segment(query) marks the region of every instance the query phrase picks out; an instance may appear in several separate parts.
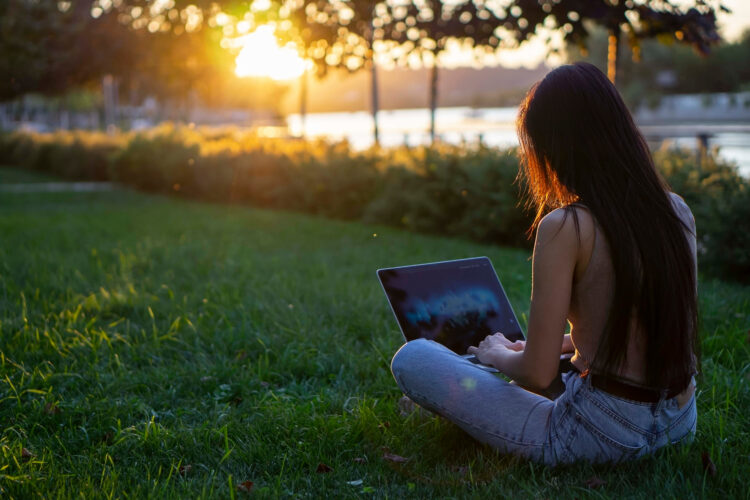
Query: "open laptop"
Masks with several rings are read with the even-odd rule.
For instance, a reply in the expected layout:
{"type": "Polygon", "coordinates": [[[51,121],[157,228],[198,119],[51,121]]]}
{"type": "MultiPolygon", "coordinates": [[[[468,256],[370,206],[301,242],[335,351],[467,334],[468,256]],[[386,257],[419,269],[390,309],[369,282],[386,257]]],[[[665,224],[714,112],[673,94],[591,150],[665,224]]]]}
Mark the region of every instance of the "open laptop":
{"type": "Polygon", "coordinates": [[[476,346],[488,335],[501,332],[511,341],[524,340],[524,335],[493,266],[487,257],[471,258],[376,270],[378,277],[405,340],[409,341],[419,338],[426,338],[439,342],[460,355],[490,371],[497,371],[493,368],[481,365],[475,356],[466,354],[469,346],[476,346]]]}

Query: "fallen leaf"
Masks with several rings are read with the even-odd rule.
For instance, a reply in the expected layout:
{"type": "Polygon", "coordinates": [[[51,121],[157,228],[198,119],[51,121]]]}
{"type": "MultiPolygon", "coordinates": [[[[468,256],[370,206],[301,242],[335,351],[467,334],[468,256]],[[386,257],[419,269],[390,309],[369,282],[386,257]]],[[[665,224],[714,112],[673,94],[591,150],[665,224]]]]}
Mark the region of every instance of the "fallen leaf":
{"type": "Polygon", "coordinates": [[[27,462],[35,456],[35,454],[25,448],[22,448],[21,457],[21,458],[23,462],[27,462]]]}
{"type": "Polygon", "coordinates": [[[332,471],[333,469],[329,466],[321,462],[321,463],[318,464],[316,471],[318,473],[328,473],[332,471]]]}
{"type": "Polygon", "coordinates": [[[600,478],[596,476],[594,476],[585,481],[585,486],[589,489],[597,489],[605,485],[607,481],[605,481],[600,478]]]}
{"type": "Polygon", "coordinates": [[[363,484],[363,480],[362,479],[358,479],[360,480],[347,481],[347,484],[353,486],[358,486],[363,484]]]}
{"type": "Polygon", "coordinates": [[[44,409],[44,413],[51,415],[59,414],[61,410],[60,409],[57,405],[58,404],[51,402],[49,402],[45,404],[44,409]]]}
{"type": "Polygon", "coordinates": [[[384,421],[378,425],[378,428],[383,429],[390,428],[390,424],[391,425],[389,421],[384,421]]]}
{"type": "Polygon", "coordinates": [[[250,493],[252,490],[253,486],[253,482],[251,481],[245,481],[241,483],[239,483],[236,487],[237,491],[241,492],[250,493]]]}
{"type": "Polygon", "coordinates": [[[701,456],[702,460],[703,470],[713,477],[717,476],[717,469],[708,452],[707,451],[703,451],[701,456]]]}
{"type": "Polygon", "coordinates": [[[364,457],[355,457],[353,460],[353,462],[358,463],[366,463],[367,461],[368,460],[364,457]]]}
{"type": "Polygon", "coordinates": [[[192,465],[188,464],[179,467],[179,473],[182,477],[183,476],[187,475],[192,469],[192,465]]]}
{"type": "Polygon", "coordinates": [[[398,463],[404,463],[408,461],[408,459],[399,455],[390,453],[386,451],[383,455],[383,459],[384,459],[391,462],[398,463]]]}

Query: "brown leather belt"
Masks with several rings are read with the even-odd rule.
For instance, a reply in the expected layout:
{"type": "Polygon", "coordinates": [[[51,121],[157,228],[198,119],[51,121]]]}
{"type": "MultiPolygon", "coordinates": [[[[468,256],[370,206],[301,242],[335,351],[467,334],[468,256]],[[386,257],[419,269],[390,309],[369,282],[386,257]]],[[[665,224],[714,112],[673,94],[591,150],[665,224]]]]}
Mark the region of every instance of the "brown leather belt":
{"type": "MultiPolygon", "coordinates": [[[[593,387],[615,396],[634,401],[650,403],[657,403],[661,398],[662,392],[656,389],[646,388],[626,383],[605,375],[591,373],[587,371],[581,374],[581,378],[588,378],[593,387]]],[[[683,390],[677,390],[673,389],[667,391],[665,398],[670,399],[680,394],[683,390]]]]}
{"type": "MultiPolygon", "coordinates": [[[[662,394],[661,390],[640,387],[623,382],[617,380],[600,374],[589,374],[591,385],[596,388],[615,396],[639,402],[656,403],[661,399],[662,394]]],[[[672,389],[667,391],[665,399],[673,398],[682,392],[682,390],[676,390],[672,389]]]]}

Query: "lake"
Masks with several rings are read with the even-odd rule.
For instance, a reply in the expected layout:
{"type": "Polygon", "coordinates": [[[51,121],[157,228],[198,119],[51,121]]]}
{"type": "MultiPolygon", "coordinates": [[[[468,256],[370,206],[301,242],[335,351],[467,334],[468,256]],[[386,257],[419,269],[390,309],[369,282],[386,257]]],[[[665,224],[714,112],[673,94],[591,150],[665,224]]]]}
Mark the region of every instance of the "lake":
{"type": "MultiPolygon", "coordinates": [[[[514,122],[517,111],[515,107],[486,108],[454,107],[438,109],[436,115],[437,132],[443,141],[455,144],[481,141],[486,145],[500,147],[518,146],[514,122]]],[[[743,124],[725,124],[710,123],[685,126],[680,124],[650,125],[642,129],[652,147],[669,146],[696,148],[697,142],[693,130],[710,130],[709,146],[718,147],[721,156],[736,163],[743,175],[750,177],[750,126],[743,124]]],[[[307,137],[326,137],[336,140],[347,139],[355,149],[365,149],[373,144],[372,121],[370,112],[356,112],[328,113],[311,113],[306,116],[305,131],[307,137]]],[[[425,109],[403,109],[379,111],[380,141],[383,146],[409,145],[415,146],[429,143],[429,111],[425,109]]],[[[287,116],[287,124],[292,135],[300,135],[302,131],[300,115],[295,114],[287,116]]]]}

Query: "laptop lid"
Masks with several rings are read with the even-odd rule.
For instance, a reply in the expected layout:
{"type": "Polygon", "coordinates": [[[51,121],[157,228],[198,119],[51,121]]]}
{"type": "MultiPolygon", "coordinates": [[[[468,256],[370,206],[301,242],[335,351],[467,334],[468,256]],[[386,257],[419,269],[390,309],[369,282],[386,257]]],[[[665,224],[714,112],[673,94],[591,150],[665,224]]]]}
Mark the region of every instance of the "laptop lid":
{"type": "Polygon", "coordinates": [[[491,262],[486,256],[464,259],[382,269],[377,270],[377,274],[404,337],[407,341],[419,338],[425,338],[437,341],[459,354],[465,354],[469,346],[476,345],[488,335],[501,332],[512,341],[524,339],[524,335],[491,262]]]}

